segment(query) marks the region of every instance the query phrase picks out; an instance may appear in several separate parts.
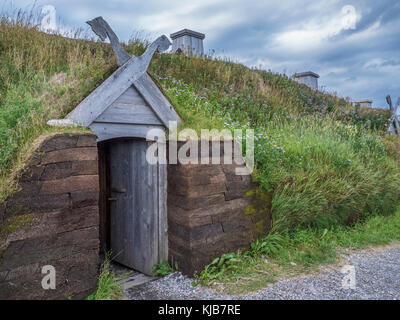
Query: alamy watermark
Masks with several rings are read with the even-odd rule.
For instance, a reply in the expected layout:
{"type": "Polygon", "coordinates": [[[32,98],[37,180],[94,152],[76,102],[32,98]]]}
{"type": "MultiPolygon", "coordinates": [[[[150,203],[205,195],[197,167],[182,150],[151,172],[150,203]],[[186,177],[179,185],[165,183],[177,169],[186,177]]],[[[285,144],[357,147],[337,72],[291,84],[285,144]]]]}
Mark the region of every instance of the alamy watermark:
{"type": "Polygon", "coordinates": [[[356,288],[356,274],[355,267],[352,265],[346,265],[342,267],[341,272],[342,274],[346,274],[345,275],[342,280],[342,288],[346,290],[350,290],[348,289],[355,290],[356,288]]]}
{"type": "Polygon", "coordinates": [[[55,290],[56,288],[56,270],[54,266],[50,265],[46,265],[42,267],[41,273],[46,275],[42,278],[41,284],[43,289],[46,290],[55,290]]]}
{"type": "Polygon", "coordinates": [[[170,120],[169,125],[170,133],[167,141],[164,130],[160,129],[152,129],[148,131],[146,138],[149,141],[155,141],[156,143],[150,145],[146,153],[146,159],[149,164],[175,164],[179,163],[184,165],[189,164],[213,164],[217,165],[221,164],[221,141],[223,144],[223,164],[235,164],[238,166],[235,170],[236,175],[249,175],[253,172],[254,166],[254,129],[248,129],[244,130],[240,129],[233,130],[233,136],[231,131],[227,129],[218,130],[216,129],[201,129],[200,140],[195,130],[188,128],[182,130],[177,133],[177,122],[170,120]],[[242,141],[245,141],[245,160],[242,155],[242,141]],[[185,143],[178,149],[178,141],[184,141],[185,143]],[[168,158],[167,155],[167,142],[168,144],[168,158]]]}
{"type": "Polygon", "coordinates": [[[41,30],[49,32],[51,31],[55,31],[57,30],[56,13],[56,8],[52,5],[46,5],[42,7],[42,9],[41,13],[44,15],[41,21],[41,30]]]}
{"type": "Polygon", "coordinates": [[[351,5],[347,5],[343,7],[342,8],[341,12],[342,14],[342,18],[341,22],[342,24],[342,28],[345,30],[354,30],[356,29],[357,17],[357,13],[355,7],[351,5]]]}

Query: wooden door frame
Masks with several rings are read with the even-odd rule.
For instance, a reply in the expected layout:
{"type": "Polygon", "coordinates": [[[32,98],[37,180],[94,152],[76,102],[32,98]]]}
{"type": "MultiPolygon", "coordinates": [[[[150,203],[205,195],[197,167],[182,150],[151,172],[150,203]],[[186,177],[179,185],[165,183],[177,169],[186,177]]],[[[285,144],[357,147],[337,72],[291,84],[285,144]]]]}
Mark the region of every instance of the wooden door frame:
{"type": "Polygon", "coordinates": [[[109,153],[108,146],[110,141],[103,141],[98,143],[98,155],[99,177],[100,192],[99,195],[99,229],[100,251],[102,253],[107,253],[110,249],[110,208],[108,199],[110,196],[110,191],[109,187],[110,183],[109,179],[110,175],[108,162],[109,164],[109,153]]]}

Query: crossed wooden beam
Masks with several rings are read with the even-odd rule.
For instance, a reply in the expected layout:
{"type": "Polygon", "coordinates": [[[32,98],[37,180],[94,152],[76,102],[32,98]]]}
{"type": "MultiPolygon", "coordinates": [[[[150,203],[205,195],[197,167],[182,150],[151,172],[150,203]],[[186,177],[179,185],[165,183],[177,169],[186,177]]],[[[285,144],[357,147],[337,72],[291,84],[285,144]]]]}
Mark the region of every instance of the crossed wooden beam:
{"type": "MultiPolygon", "coordinates": [[[[116,34],[105,20],[101,16],[87,22],[91,27],[94,33],[99,36],[102,41],[109,39],[115,54],[117,58],[118,65],[121,66],[133,57],[134,58],[136,56],[130,56],[121,45],[119,40],[116,34]]],[[[163,35],[150,44],[146,51],[141,57],[147,63],[146,70],[149,62],[150,62],[151,58],[156,50],[162,52],[168,49],[171,44],[167,37],[163,35]]]]}
{"type": "Polygon", "coordinates": [[[98,17],[87,22],[95,33],[103,40],[109,38],[118,62],[119,68],[77,106],[74,110],[70,112],[62,122],[48,123],[51,125],[62,125],[70,123],[87,127],[91,125],[95,116],[98,116],[126,90],[133,85],[140,90],[143,96],[147,92],[147,100],[152,100],[155,108],[163,104],[155,99],[161,99],[169,108],[159,109],[163,116],[165,126],[170,129],[170,121],[177,121],[179,117],[164,97],[160,91],[157,97],[152,97],[147,88],[154,88],[153,91],[159,91],[153,81],[147,73],[147,69],[153,56],[156,51],[162,52],[166,50],[170,47],[171,43],[164,34],[150,44],[142,55],[138,57],[129,55],[121,45],[118,38],[106,21],[102,17],[98,17]]]}
{"type": "Polygon", "coordinates": [[[400,128],[398,116],[399,117],[397,110],[398,112],[400,105],[400,96],[398,99],[395,106],[393,106],[392,101],[390,96],[389,94],[386,98],[386,100],[389,106],[392,115],[389,128],[388,129],[389,133],[394,134],[398,136],[400,136],[400,128]]]}

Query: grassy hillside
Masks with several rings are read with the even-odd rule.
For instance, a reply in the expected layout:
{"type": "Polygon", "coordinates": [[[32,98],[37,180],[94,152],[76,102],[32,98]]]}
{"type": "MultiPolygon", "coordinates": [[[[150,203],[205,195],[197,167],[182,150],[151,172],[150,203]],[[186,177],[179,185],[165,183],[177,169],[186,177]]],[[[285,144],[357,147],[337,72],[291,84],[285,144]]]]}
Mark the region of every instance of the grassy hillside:
{"type": "MultiPolygon", "coordinates": [[[[254,177],[264,189],[272,194],[273,219],[275,228],[281,230],[310,226],[325,227],[340,224],[348,224],[373,214],[388,214],[393,213],[400,198],[399,184],[400,180],[398,150],[399,140],[384,136],[389,115],[386,111],[364,110],[358,115],[345,99],[311,90],[294,82],[286,76],[259,70],[253,70],[239,64],[209,58],[203,59],[167,54],[155,54],[149,72],[162,86],[184,120],[184,125],[195,129],[206,128],[254,128],[257,137],[255,154],[256,168],[254,177]]],[[[117,66],[109,45],[91,41],[66,39],[59,36],[41,33],[21,15],[18,19],[0,19],[0,201],[15,190],[16,173],[22,166],[37,135],[60,129],[49,128],[45,124],[48,119],[63,117],[110,74],[117,66]]],[[[138,55],[145,50],[146,44],[133,40],[125,46],[129,52],[138,55]]]]}

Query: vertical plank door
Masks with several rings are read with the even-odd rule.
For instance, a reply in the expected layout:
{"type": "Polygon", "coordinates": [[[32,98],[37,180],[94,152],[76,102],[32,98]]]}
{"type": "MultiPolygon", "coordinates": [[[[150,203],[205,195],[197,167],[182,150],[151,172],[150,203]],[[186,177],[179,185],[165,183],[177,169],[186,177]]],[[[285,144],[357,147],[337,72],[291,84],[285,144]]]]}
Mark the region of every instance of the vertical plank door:
{"type": "Polygon", "coordinates": [[[167,242],[165,229],[166,221],[165,203],[166,177],[160,165],[151,165],[146,160],[146,153],[149,142],[134,139],[128,140],[112,141],[109,146],[110,186],[110,217],[111,223],[110,238],[111,249],[114,260],[124,265],[146,274],[151,274],[151,269],[154,264],[166,261],[167,255],[164,248],[167,242]]]}

